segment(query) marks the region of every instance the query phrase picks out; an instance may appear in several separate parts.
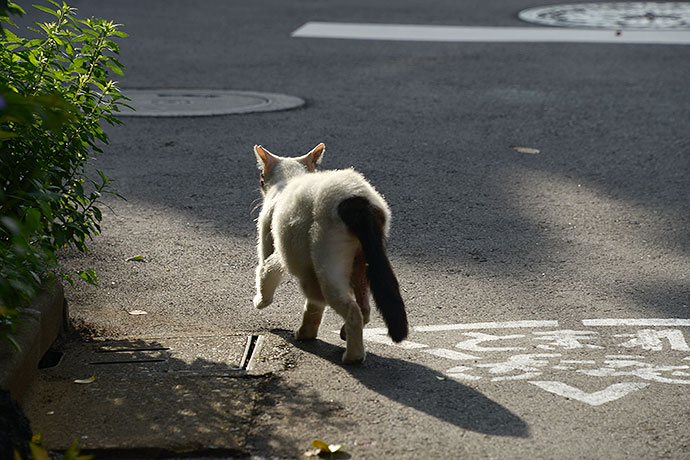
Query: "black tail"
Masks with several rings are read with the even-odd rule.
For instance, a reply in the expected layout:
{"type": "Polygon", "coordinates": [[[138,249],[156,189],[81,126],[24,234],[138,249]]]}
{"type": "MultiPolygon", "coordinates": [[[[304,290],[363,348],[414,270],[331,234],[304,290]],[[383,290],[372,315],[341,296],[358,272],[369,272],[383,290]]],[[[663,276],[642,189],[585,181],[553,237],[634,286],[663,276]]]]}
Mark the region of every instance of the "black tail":
{"type": "Polygon", "coordinates": [[[371,205],[365,197],[353,197],[344,200],[338,206],[338,214],[351,232],[355,234],[360,241],[367,265],[367,277],[376,304],[388,328],[388,333],[394,342],[400,342],[408,336],[408,324],[403,302],[399,289],[399,285],[385,252],[383,228],[385,217],[383,211],[371,205]]]}

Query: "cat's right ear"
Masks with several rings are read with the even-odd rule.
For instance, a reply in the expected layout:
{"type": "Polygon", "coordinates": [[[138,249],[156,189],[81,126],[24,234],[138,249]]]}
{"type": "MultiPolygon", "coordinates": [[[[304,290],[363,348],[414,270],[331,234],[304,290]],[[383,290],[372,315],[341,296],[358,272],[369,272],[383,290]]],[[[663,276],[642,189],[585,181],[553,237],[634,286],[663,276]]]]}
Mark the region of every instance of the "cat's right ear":
{"type": "Polygon", "coordinates": [[[297,160],[304,164],[309,172],[315,171],[317,166],[321,163],[322,157],[325,150],[325,143],[320,143],[313,149],[307,154],[301,157],[297,158],[297,160]]]}
{"type": "Polygon", "coordinates": [[[264,174],[267,174],[268,172],[278,160],[276,156],[260,145],[255,145],[254,150],[257,160],[257,165],[259,169],[263,171],[264,174]]]}

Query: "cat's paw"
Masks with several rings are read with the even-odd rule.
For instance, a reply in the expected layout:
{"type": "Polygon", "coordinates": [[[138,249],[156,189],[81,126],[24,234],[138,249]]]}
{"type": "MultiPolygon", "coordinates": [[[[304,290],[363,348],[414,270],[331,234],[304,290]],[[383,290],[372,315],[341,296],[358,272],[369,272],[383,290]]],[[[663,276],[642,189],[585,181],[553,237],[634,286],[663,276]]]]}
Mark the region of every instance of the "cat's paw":
{"type": "Polygon", "coordinates": [[[317,331],[312,328],[308,328],[303,325],[300,329],[295,332],[295,338],[300,341],[305,340],[314,340],[317,336],[317,331]]]}
{"type": "Polygon", "coordinates": [[[257,294],[254,298],[253,300],[253,304],[257,309],[261,309],[265,308],[271,304],[272,303],[272,299],[264,299],[261,295],[257,294]]]}
{"type": "Polygon", "coordinates": [[[365,353],[363,350],[360,355],[360,353],[352,353],[348,354],[346,350],[342,357],[342,363],[350,365],[362,364],[365,360],[365,353]]]}

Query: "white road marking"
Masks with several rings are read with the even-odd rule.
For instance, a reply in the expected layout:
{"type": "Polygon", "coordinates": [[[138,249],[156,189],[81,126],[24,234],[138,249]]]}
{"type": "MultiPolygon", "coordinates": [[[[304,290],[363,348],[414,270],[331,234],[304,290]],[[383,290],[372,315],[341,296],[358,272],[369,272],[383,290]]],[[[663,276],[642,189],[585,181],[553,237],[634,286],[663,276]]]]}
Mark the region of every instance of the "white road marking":
{"type": "Polygon", "coordinates": [[[633,392],[649,386],[648,383],[629,382],[613,384],[602,390],[588,393],[580,389],[564,383],[556,381],[528,381],[542,389],[560,396],[580,401],[593,406],[598,406],[621,398],[633,392]]]}
{"type": "Polygon", "coordinates": [[[438,348],[434,349],[426,349],[421,351],[436,356],[452,360],[460,361],[461,360],[480,360],[481,358],[473,355],[456,351],[443,348],[438,348]]]}
{"type": "Polygon", "coordinates": [[[623,326],[646,327],[671,327],[686,326],[690,327],[690,319],[669,318],[665,319],[657,319],[644,318],[640,319],[586,319],[581,321],[584,326],[623,326]]]}
{"type": "Polygon", "coordinates": [[[649,329],[642,329],[633,334],[616,334],[615,337],[632,337],[630,341],[620,344],[619,346],[631,348],[640,347],[646,350],[662,351],[664,342],[662,339],[666,339],[670,346],[671,350],[686,351],[690,351],[690,347],[685,340],[682,332],[677,329],[668,329],[660,331],[649,329]]]}
{"type": "Polygon", "coordinates": [[[373,40],[439,42],[513,42],[588,43],[645,44],[690,45],[690,31],[682,30],[666,30],[662,31],[646,30],[630,30],[574,29],[543,27],[489,27],[433,25],[389,24],[318,22],[307,22],[291,34],[292,37],[307,38],[323,38],[373,40]]]}
{"type": "Polygon", "coordinates": [[[465,374],[465,371],[473,369],[470,367],[459,365],[461,366],[456,366],[446,371],[446,375],[449,377],[460,380],[465,380],[469,381],[482,379],[480,377],[468,374],[465,374]]]}
{"type": "Polygon", "coordinates": [[[558,327],[558,321],[552,320],[523,320],[519,321],[487,322],[456,324],[420,326],[412,328],[416,332],[434,332],[460,330],[487,329],[532,328],[554,327],[558,327]]]}
{"type": "Polygon", "coordinates": [[[462,335],[473,337],[474,338],[465,340],[456,344],[455,347],[464,350],[476,352],[494,351],[515,351],[524,350],[524,347],[490,347],[482,346],[480,343],[501,340],[506,340],[524,338],[525,336],[521,334],[502,336],[496,336],[479,332],[467,332],[462,335]]]}
{"type": "MultiPolygon", "coordinates": [[[[365,328],[363,331],[363,339],[377,343],[407,349],[411,349],[428,348],[428,345],[414,342],[406,340],[402,342],[398,343],[393,342],[387,335],[387,329],[383,328],[365,328]]],[[[333,332],[339,333],[339,331],[335,331],[333,332]]]]}
{"type": "Polygon", "coordinates": [[[546,391],[594,406],[617,400],[653,383],[661,384],[690,385],[690,357],[686,354],[690,349],[690,340],[686,340],[690,319],[671,318],[607,319],[582,319],[583,326],[598,328],[594,330],[560,329],[559,320],[543,320],[501,321],[417,326],[411,329],[411,336],[417,340],[429,333],[426,344],[407,340],[397,344],[388,337],[386,328],[364,328],[364,340],[405,349],[416,349],[427,355],[432,355],[454,362],[444,373],[448,378],[475,383],[483,381],[499,382],[526,381],[546,391]],[[616,383],[601,390],[589,393],[561,381],[536,379],[559,378],[554,374],[570,374],[598,379],[605,378],[639,379],[643,381],[616,383]],[[545,349],[560,352],[542,354],[523,351],[545,349]],[[632,354],[614,354],[618,351],[632,354]]]}

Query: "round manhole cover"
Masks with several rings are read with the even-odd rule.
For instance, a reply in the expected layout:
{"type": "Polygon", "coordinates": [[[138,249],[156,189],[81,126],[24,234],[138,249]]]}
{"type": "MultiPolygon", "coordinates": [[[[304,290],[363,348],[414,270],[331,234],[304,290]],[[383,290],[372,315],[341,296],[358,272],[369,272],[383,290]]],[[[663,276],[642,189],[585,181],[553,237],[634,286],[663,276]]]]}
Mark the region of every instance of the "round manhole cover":
{"type": "Polygon", "coordinates": [[[558,5],[532,8],[519,12],[518,17],[527,22],[552,26],[594,28],[627,29],[678,30],[690,30],[690,2],[616,2],[614,3],[590,3],[558,5]]]}
{"type": "Polygon", "coordinates": [[[135,111],[125,109],[118,115],[125,116],[153,117],[206,116],[275,111],[295,108],[304,104],[304,100],[297,97],[282,94],[224,90],[194,90],[172,89],[123,89],[122,93],[130,99],[128,103],[135,111]]]}

